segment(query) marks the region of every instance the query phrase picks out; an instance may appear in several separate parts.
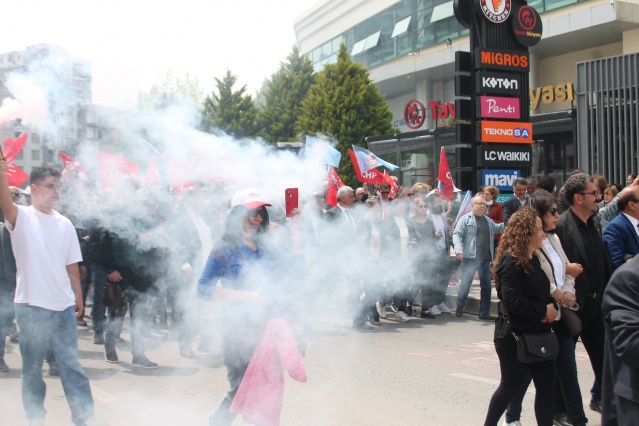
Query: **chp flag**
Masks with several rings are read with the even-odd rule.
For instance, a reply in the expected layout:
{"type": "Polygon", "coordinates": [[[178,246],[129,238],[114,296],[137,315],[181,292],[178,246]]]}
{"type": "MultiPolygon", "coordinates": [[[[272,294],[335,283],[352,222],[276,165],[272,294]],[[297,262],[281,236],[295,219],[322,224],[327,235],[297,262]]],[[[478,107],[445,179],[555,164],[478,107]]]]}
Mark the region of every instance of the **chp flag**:
{"type": "Polygon", "coordinates": [[[348,150],[349,154],[351,158],[356,175],[359,181],[370,184],[386,184],[384,177],[379,171],[373,168],[365,172],[361,171],[357,156],[356,155],[353,150],[348,150]]]}

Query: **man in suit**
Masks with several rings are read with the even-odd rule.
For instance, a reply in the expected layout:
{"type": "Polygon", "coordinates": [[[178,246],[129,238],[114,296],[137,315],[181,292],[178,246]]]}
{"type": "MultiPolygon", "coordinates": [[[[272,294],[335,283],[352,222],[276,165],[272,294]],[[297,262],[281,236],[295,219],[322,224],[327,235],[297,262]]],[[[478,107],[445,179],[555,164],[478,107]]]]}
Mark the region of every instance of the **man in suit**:
{"type": "Polygon", "coordinates": [[[525,204],[527,198],[526,194],[527,190],[527,180],[522,178],[514,180],[513,187],[514,196],[510,198],[503,203],[504,220],[504,224],[506,224],[512,214],[514,214],[521,206],[525,204]]]}
{"type": "MultiPolygon", "coordinates": [[[[595,374],[596,383],[600,384],[603,364],[603,353],[604,335],[601,308],[602,294],[611,274],[611,267],[601,235],[598,222],[593,219],[598,210],[598,205],[596,195],[598,191],[592,177],[584,173],[578,173],[571,176],[566,182],[563,188],[569,209],[561,215],[557,223],[556,232],[570,262],[581,264],[584,271],[575,281],[576,300],[579,306],[578,314],[583,326],[580,336],[589,356],[591,364],[595,374]]],[[[591,392],[593,397],[590,404],[591,409],[600,412],[599,390],[596,384],[591,392]]]]}
{"type": "MultiPolygon", "coordinates": [[[[345,256],[359,256],[359,239],[357,235],[361,230],[362,225],[355,218],[357,217],[352,212],[353,205],[355,204],[355,194],[352,188],[347,186],[343,186],[338,189],[336,197],[338,202],[336,206],[325,213],[324,217],[330,225],[326,230],[324,235],[326,247],[343,252],[345,256]]],[[[339,277],[344,287],[348,288],[349,298],[353,303],[355,307],[353,310],[353,322],[352,327],[357,330],[371,330],[374,328],[366,324],[364,320],[364,308],[360,302],[359,298],[362,292],[357,284],[358,279],[356,276],[346,272],[339,277]]]]}
{"type": "Polygon", "coordinates": [[[639,253],[639,186],[635,185],[631,185],[622,190],[617,205],[620,213],[614,220],[609,223],[604,232],[603,237],[607,252],[611,262],[613,272],[622,265],[625,261],[639,253]]]}
{"type": "Polygon", "coordinates": [[[636,256],[616,270],[605,291],[602,303],[602,311],[604,316],[605,338],[605,344],[602,389],[602,426],[635,425],[639,416],[639,357],[639,283],[639,257],[636,256]]]}

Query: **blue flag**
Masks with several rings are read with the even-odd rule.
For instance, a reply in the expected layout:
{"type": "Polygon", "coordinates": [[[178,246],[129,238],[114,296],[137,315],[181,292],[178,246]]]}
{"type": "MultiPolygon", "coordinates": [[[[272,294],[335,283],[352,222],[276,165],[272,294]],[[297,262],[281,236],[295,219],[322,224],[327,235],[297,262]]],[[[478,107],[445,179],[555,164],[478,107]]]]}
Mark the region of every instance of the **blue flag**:
{"type": "Polygon", "coordinates": [[[362,173],[364,173],[380,165],[382,165],[392,171],[399,167],[389,162],[384,161],[368,150],[364,148],[353,145],[353,149],[358,161],[359,166],[362,173]]]}
{"type": "Polygon", "coordinates": [[[337,149],[333,148],[330,144],[323,140],[310,136],[306,136],[306,155],[317,155],[323,157],[325,163],[332,166],[336,168],[338,167],[341,159],[341,153],[337,149]]]}

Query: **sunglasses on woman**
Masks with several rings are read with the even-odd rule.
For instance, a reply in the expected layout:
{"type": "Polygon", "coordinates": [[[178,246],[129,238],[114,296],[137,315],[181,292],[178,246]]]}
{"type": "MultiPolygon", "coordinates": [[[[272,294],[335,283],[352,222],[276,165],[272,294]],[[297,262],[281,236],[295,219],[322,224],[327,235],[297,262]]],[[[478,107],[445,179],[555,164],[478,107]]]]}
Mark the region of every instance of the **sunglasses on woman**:
{"type": "Polygon", "coordinates": [[[260,208],[253,209],[249,209],[247,213],[247,216],[253,218],[255,217],[262,212],[263,208],[264,207],[258,207],[260,208]]]}

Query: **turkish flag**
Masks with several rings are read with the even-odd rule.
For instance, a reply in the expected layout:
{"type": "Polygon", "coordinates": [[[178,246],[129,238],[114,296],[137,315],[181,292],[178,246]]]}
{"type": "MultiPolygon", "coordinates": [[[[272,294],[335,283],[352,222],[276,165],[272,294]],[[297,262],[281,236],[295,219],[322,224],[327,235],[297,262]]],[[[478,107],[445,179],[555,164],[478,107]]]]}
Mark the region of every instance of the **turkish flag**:
{"type": "Polygon", "coordinates": [[[352,163],[359,181],[371,184],[385,184],[386,182],[383,175],[378,171],[374,168],[369,170],[364,174],[362,174],[357,158],[354,152],[349,149],[348,151],[352,161],[352,163]]]}
{"type": "Polygon", "coordinates": [[[28,133],[24,133],[16,138],[11,138],[4,140],[2,147],[3,153],[8,163],[7,174],[6,173],[8,186],[20,187],[29,177],[23,170],[14,164],[14,161],[20,152],[21,152],[28,137],[28,133]]]}
{"type": "Polygon", "coordinates": [[[137,177],[139,173],[139,166],[135,163],[123,157],[102,151],[98,152],[97,165],[99,175],[101,183],[104,188],[111,188],[119,181],[131,176],[137,177]]]}
{"type": "Polygon", "coordinates": [[[344,185],[341,179],[333,166],[329,166],[329,171],[327,179],[328,181],[328,187],[326,197],[326,202],[333,207],[337,206],[337,193],[338,189],[344,185]]]}
{"type": "Polygon", "coordinates": [[[453,194],[454,186],[444,147],[442,147],[440,154],[440,160],[438,176],[438,185],[439,193],[442,199],[446,201],[450,200],[453,194]]]}

